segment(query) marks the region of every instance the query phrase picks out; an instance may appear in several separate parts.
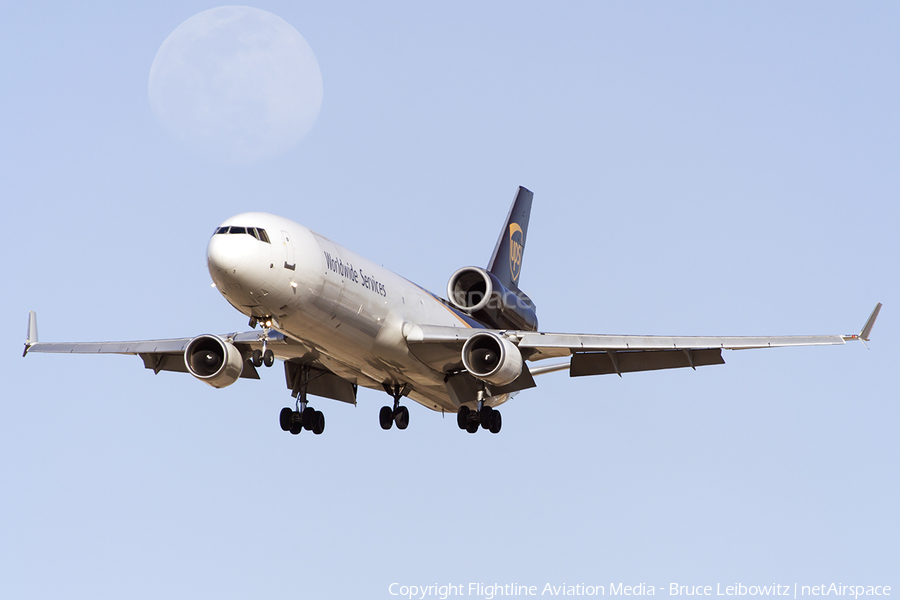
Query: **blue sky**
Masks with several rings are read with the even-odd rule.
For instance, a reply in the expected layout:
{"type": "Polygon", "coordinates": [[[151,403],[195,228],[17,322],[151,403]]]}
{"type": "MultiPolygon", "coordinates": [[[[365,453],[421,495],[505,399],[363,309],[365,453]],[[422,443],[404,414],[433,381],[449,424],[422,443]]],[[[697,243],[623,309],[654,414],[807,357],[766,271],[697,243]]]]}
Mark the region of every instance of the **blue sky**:
{"type": "Polygon", "coordinates": [[[12,598],[389,598],[389,583],[632,584],[849,584],[898,586],[898,438],[897,319],[900,10],[888,3],[458,3],[261,3],[299,30],[317,55],[325,89],[319,122],[298,147],[281,157],[253,167],[220,167],[193,157],[168,138],[151,113],[146,92],[150,66],[161,43],[184,19],[216,5],[196,2],[115,3],[11,4],[0,21],[0,187],[8,227],[3,240],[3,417],[0,421],[0,596],[12,598]],[[878,300],[885,304],[870,345],[725,353],[725,367],[579,379],[552,373],[504,407],[502,434],[469,436],[440,415],[413,404],[409,430],[382,432],[376,415],[388,396],[364,389],[355,408],[321,399],[329,427],[323,436],[289,436],[278,429],[277,412],[290,402],[280,369],[217,391],[181,374],[152,375],[135,357],[21,355],[28,310],[37,310],[42,341],[156,338],[244,330],[247,322],[210,287],[204,248],[215,225],[239,211],[262,210],[289,217],[441,294],[455,268],[486,263],[517,185],[536,193],[520,284],[536,304],[544,331],[736,335],[856,332],[878,300]]]}

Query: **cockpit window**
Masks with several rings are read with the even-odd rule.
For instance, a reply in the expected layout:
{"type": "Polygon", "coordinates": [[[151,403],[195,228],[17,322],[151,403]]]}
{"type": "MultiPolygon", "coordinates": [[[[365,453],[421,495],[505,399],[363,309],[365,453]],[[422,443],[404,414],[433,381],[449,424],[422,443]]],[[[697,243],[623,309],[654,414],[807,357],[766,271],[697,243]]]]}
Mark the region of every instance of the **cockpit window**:
{"type": "Polygon", "coordinates": [[[271,243],[265,230],[261,228],[233,226],[224,226],[216,229],[215,234],[247,234],[252,236],[258,240],[267,243],[271,243]]]}

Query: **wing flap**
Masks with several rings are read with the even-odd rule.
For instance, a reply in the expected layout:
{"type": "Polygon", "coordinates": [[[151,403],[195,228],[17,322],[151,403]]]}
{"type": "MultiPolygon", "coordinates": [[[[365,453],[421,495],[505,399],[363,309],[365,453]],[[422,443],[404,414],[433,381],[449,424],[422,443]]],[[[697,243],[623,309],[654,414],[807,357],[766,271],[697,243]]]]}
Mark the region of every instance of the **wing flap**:
{"type": "MultiPolygon", "coordinates": [[[[162,371],[189,373],[182,354],[168,353],[140,353],[139,355],[143,361],[145,368],[152,370],[157,374],[162,371]]],[[[255,379],[260,379],[258,372],[253,365],[246,361],[243,364],[240,378],[255,379]]]]}
{"type": "Polygon", "coordinates": [[[183,356],[176,354],[142,353],[139,355],[143,361],[145,368],[153,370],[156,375],[161,371],[182,372],[188,372],[183,356]]]}
{"type": "Polygon", "coordinates": [[[726,363],[721,355],[721,349],[687,350],[665,350],[610,352],[576,352],[571,359],[570,376],[574,377],[634,372],[713,365],[726,363]]]}

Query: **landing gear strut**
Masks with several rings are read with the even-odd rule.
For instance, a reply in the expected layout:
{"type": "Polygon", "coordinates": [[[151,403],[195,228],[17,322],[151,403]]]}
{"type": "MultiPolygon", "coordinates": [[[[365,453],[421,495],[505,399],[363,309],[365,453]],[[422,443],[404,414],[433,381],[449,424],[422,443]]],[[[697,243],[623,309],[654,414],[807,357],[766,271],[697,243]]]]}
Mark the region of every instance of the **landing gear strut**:
{"type": "Polygon", "coordinates": [[[409,384],[398,385],[393,385],[385,383],[383,386],[386,392],[394,398],[393,407],[389,406],[382,407],[379,413],[379,422],[382,429],[389,430],[395,422],[398,429],[404,430],[408,427],[409,421],[409,412],[407,407],[400,405],[400,399],[409,392],[409,384]]]}
{"type": "Polygon", "coordinates": [[[310,379],[310,369],[308,365],[303,365],[297,369],[292,386],[292,396],[297,398],[294,410],[287,406],[281,410],[279,420],[282,430],[288,431],[295,436],[305,429],[319,435],[325,431],[325,418],[323,413],[308,406],[307,390],[310,379]]]}
{"type": "Polygon", "coordinates": [[[490,431],[495,434],[501,430],[502,424],[502,419],[500,411],[484,404],[484,389],[478,391],[477,409],[473,410],[466,406],[461,406],[457,413],[457,421],[458,427],[471,433],[476,433],[480,427],[490,431]]]}
{"type": "Polygon", "coordinates": [[[252,351],[250,362],[253,366],[258,368],[264,365],[267,367],[273,366],[275,359],[274,353],[271,349],[267,349],[267,341],[271,330],[272,322],[272,318],[264,318],[261,322],[253,316],[250,321],[250,326],[255,328],[258,323],[262,323],[263,327],[262,348],[252,351]]]}

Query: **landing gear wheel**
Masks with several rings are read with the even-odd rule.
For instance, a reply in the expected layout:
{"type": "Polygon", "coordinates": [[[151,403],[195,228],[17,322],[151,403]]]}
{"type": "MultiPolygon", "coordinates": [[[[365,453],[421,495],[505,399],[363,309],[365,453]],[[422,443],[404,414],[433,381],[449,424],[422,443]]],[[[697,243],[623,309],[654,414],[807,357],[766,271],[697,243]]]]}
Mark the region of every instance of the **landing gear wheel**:
{"type": "Polygon", "coordinates": [[[283,431],[290,431],[292,427],[293,423],[293,416],[294,412],[290,407],[286,407],[281,410],[279,418],[280,425],[283,431]]]}
{"type": "Polygon", "coordinates": [[[310,431],[314,430],[316,423],[316,410],[311,407],[306,407],[301,414],[301,419],[302,427],[307,430],[310,431]]]}
{"type": "Polygon", "coordinates": [[[379,415],[379,420],[381,428],[385,430],[390,430],[394,422],[393,410],[389,406],[385,406],[381,408],[379,415]]]}
{"type": "Polygon", "coordinates": [[[479,423],[476,421],[472,421],[467,425],[466,429],[468,433],[473,434],[477,432],[479,428],[479,423]]]}
{"type": "Polygon", "coordinates": [[[488,406],[483,406],[479,413],[479,420],[482,428],[486,429],[490,429],[492,422],[492,418],[493,409],[488,406]]]}
{"type": "Polygon", "coordinates": [[[381,427],[386,430],[391,428],[392,424],[396,423],[398,429],[402,430],[407,428],[409,423],[409,412],[407,408],[400,405],[402,398],[408,394],[411,388],[409,383],[395,384],[386,382],[382,384],[384,389],[393,399],[393,406],[386,406],[382,408],[379,417],[381,427]]]}
{"type": "Polygon", "coordinates": [[[494,410],[492,413],[492,419],[490,428],[490,432],[494,434],[498,433],[501,429],[502,423],[501,415],[500,411],[494,410]]]}
{"type": "Polygon", "coordinates": [[[255,367],[261,367],[263,364],[263,354],[261,350],[257,349],[252,352],[251,359],[251,364],[255,367]]]}
{"type": "Polygon", "coordinates": [[[323,433],[325,429],[325,419],[324,414],[320,411],[314,411],[314,426],[312,430],[314,434],[319,435],[323,433]]]}
{"type": "Polygon", "coordinates": [[[271,349],[267,349],[263,355],[263,364],[267,367],[273,366],[275,359],[274,353],[271,349]]]}
{"type": "MultiPolygon", "coordinates": [[[[280,422],[282,429],[288,430],[293,434],[298,434],[304,429],[319,435],[325,431],[325,418],[322,412],[316,410],[308,405],[308,385],[310,380],[309,373],[310,369],[309,365],[305,365],[286,362],[285,369],[289,387],[292,391],[292,396],[297,399],[295,406],[296,410],[286,408],[281,411],[280,422]]],[[[267,350],[261,354],[265,366],[271,366],[275,359],[273,350],[267,350]]],[[[258,357],[255,353],[253,359],[258,357]]]]}
{"type": "Polygon", "coordinates": [[[394,419],[397,425],[398,429],[404,430],[408,427],[409,421],[409,413],[408,408],[404,406],[399,406],[394,412],[394,419]]]}
{"type": "Polygon", "coordinates": [[[457,413],[457,423],[459,428],[463,430],[467,429],[469,423],[470,409],[466,406],[461,406],[457,413]]]}

